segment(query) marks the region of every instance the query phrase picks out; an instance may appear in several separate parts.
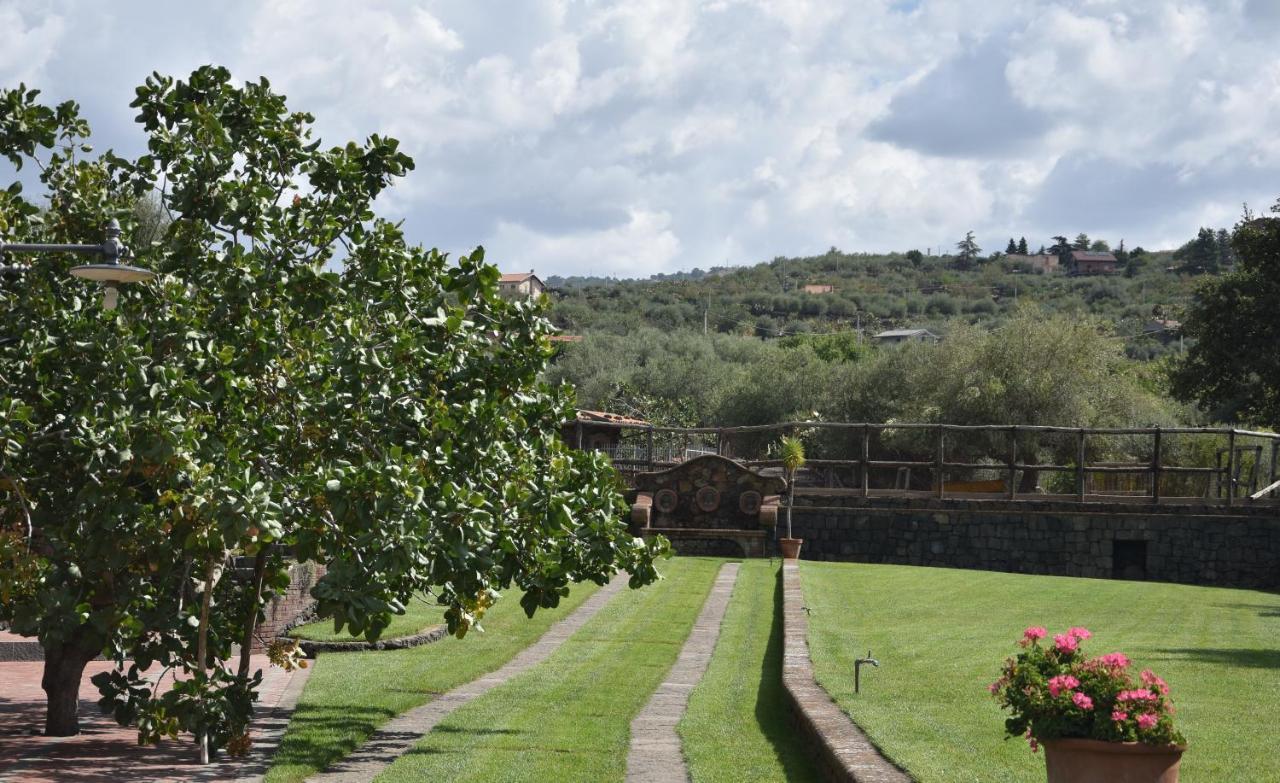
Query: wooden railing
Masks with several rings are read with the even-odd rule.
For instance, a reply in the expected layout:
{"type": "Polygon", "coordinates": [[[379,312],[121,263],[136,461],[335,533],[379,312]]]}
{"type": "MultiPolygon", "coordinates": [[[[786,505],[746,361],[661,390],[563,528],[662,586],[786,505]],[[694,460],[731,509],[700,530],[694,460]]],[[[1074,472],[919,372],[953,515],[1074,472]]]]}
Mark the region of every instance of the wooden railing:
{"type": "Polygon", "coordinates": [[[714,442],[716,453],[733,458],[753,468],[778,467],[782,463],[761,452],[759,444],[773,442],[782,435],[799,433],[839,438],[851,454],[837,458],[818,456],[807,461],[810,472],[834,476],[844,470],[855,476],[856,486],[842,488],[865,497],[887,493],[963,497],[1045,498],[1045,492],[1020,492],[1018,478],[1028,472],[1070,474],[1072,493],[1054,492],[1054,498],[1115,498],[1104,492],[1090,491],[1090,483],[1113,473],[1145,477],[1145,490],[1124,494],[1158,503],[1167,498],[1161,487],[1175,476],[1205,476],[1203,495],[1180,495],[1231,506],[1237,503],[1274,500],[1280,493],[1280,434],[1232,428],[1080,428],[1034,425],[962,425],[923,423],[844,423],[813,421],[719,428],[683,428],[617,423],[591,423],[592,427],[613,429],[631,442],[631,458],[614,460],[623,473],[665,468],[680,461],[654,459],[655,453],[691,454],[714,442]],[[1122,435],[1147,442],[1149,458],[1128,462],[1089,460],[1091,442],[1122,435]],[[1174,464],[1164,457],[1174,439],[1212,438],[1216,464],[1174,464]],[[964,458],[948,459],[948,441],[964,435],[1004,435],[1004,448],[961,449],[964,458]],[[947,482],[948,474],[977,471],[998,475],[1004,484],[998,493],[956,489],[962,483],[970,485],[982,482],[947,482]],[[914,449],[884,447],[885,435],[917,434],[914,449]],[[911,471],[929,474],[929,490],[911,489],[911,471]],[[874,473],[895,470],[895,484],[891,489],[872,479],[874,473]],[[1059,461],[1043,463],[1035,461],[1037,453],[1020,453],[1020,443],[1036,452],[1053,454],[1059,461]],[[749,436],[757,447],[738,454],[733,444],[749,436]],[[899,458],[873,458],[873,446],[878,443],[899,458]],[[1048,437],[1057,440],[1056,448],[1045,447],[1039,442],[1048,437]],[[927,451],[919,446],[922,434],[930,446],[927,451]],[[904,470],[908,486],[899,486],[904,470]],[[1262,479],[1264,463],[1269,479],[1262,479]]]}

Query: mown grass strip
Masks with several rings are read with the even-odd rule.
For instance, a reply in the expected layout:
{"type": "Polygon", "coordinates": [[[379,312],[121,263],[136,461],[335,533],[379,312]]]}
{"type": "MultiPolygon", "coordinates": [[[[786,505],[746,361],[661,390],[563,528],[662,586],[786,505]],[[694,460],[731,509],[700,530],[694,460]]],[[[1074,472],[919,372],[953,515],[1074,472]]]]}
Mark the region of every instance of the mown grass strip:
{"type": "Polygon", "coordinates": [[[629,743],[629,724],[674,663],[723,560],[679,557],[662,568],[667,578],[655,585],[619,595],[548,660],[453,713],[413,749],[375,779],[381,783],[428,780],[469,781],[542,781],[598,783],[623,780],[629,743]]]}
{"type": "Polygon", "coordinates": [[[1191,744],[1182,761],[1183,780],[1280,781],[1280,757],[1265,750],[1275,743],[1272,723],[1250,717],[1280,714],[1280,595],[1255,591],[1175,585],[898,566],[804,562],[802,568],[806,605],[812,608],[809,640],[818,680],[876,744],[922,783],[972,781],[992,782],[1044,780],[1043,756],[1031,754],[1023,740],[1003,740],[1003,715],[985,690],[1026,626],[1036,624],[1061,632],[1070,626],[1087,626],[1095,635],[1085,646],[1092,654],[1125,651],[1139,668],[1150,667],[1169,682],[1178,712],[1176,718],[1191,744]],[[853,695],[853,661],[871,650],[882,667],[863,670],[862,694],[853,695]]]}
{"type": "MultiPolygon", "coordinates": [[[[385,640],[414,635],[428,628],[444,624],[444,609],[428,599],[416,598],[405,606],[405,614],[393,616],[391,623],[382,633],[380,638],[385,640]]],[[[335,632],[332,619],[323,619],[293,628],[288,635],[292,637],[325,642],[337,642],[364,641],[364,636],[351,636],[344,627],[343,632],[335,632]]]]}
{"type": "Polygon", "coordinates": [[[291,783],[302,780],[349,753],[389,719],[455,687],[497,669],[546,632],[551,625],[569,614],[598,588],[591,584],[577,585],[555,610],[541,610],[531,619],[526,619],[515,594],[508,595],[490,610],[484,621],[485,633],[470,632],[463,641],[451,637],[426,646],[403,650],[320,655],[266,778],[266,783],[291,783]]]}
{"type": "Polygon", "coordinates": [[[716,648],[705,676],[691,695],[688,710],[678,728],[693,783],[736,783],[740,781],[820,781],[821,777],[813,766],[804,745],[791,726],[786,699],[781,682],[782,652],[782,599],[779,562],[752,560],[742,563],[735,589],[723,622],[716,648]]]}

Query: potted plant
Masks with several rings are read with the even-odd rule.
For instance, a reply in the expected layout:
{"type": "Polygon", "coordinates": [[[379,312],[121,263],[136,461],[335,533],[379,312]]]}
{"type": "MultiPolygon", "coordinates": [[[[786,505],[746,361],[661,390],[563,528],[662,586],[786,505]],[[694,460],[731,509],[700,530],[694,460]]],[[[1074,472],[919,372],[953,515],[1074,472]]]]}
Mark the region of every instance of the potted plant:
{"type": "Polygon", "coordinates": [[[1045,627],[1028,627],[1019,643],[1023,651],[1005,661],[1001,677],[988,687],[998,703],[1012,713],[1004,724],[1009,737],[1026,737],[1033,752],[1044,746],[1048,783],[1082,783],[1086,781],[1114,781],[1128,783],[1176,783],[1185,740],[1172,724],[1173,709],[1166,682],[1149,670],[1142,670],[1135,682],[1129,658],[1119,651],[1091,658],[1082,651],[1081,643],[1092,635],[1086,628],[1074,627],[1048,641],[1045,627]]]}
{"type": "Polygon", "coordinates": [[[795,474],[805,461],[804,445],[798,437],[786,436],[780,440],[780,454],[787,483],[786,524],[786,537],[779,540],[779,545],[784,558],[798,558],[803,539],[792,538],[792,510],[794,503],[795,474]]]}

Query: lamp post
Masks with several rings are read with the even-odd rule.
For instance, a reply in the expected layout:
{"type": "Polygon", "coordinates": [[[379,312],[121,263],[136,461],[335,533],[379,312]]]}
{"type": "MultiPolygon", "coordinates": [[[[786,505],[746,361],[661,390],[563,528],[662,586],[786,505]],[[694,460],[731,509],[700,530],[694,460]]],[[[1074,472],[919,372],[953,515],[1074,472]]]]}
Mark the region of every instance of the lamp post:
{"type": "MultiPolygon", "coordinates": [[[[120,241],[121,231],[118,221],[112,219],[105,228],[105,240],[100,244],[58,244],[0,243],[0,263],[8,253],[70,253],[99,256],[103,260],[99,263],[76,266],[69,271],[72,276],[102,283],[104,288],[103,309],[109,311],[115,309],[118,299],[118,286],[122,284],[147,281],[155,278],[157,274],[147,269],[120,262],[130,257],[130,250],[120,241]]],[[[25,267],[0,266],[0,272],[21,272],[25,267]]]]}

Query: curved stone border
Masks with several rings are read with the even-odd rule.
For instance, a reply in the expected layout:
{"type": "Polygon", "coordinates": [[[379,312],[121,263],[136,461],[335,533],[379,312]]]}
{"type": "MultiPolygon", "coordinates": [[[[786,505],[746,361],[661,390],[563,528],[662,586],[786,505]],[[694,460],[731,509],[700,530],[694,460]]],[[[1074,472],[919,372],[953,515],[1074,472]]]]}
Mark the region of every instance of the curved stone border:
{"type": "Polygon", "coordinates": [[[879,751],[816,681],[807,641],[808,622],[797,559],[784,560],[782,572],[783,586],[784,654],[782,679],[798,726],[819,753],[821,765],[828,780],[844,783],[911,783],[912,778],[881,755],[879,751]]]}
{"type": "Polygon", "coordinates": [[[448,636],[447,627],[440,624],[417,634],[372,642],[364,641],[325,641],[313,640],[297,637],[278,637],[277,642],[297,642],[299,647],[308,658],[315,658],[318,653],[364,652],[369,651],[406,649],[436,642],[448,636]]]}
{"type": "Polygon", "coordinates": [[[713,586],[677,659],[646,705],[630,724],[631,738],[627,762],[626,783],[665,783],[688,780],[688,772],[676,726],[685,714],[691,692],[702,679],[715,649],[723,619],[738,575],[739,563],[726,563],[721,567],[713,586]]]}
{"type": "Polygon", "coordinates": [[[422,737],[455,710],[548,658],[574,633],[589,621],[615,595],[627,586],[629,575],[620,573],[589,597],[574,611],[554,624],[534,643],[520,652],[499,669],[455,688],[392,719],[376,731],[351,753],[325,770],[307,779],[307,783],[368,783],[399,757],[413,748],[422,737]]]}

